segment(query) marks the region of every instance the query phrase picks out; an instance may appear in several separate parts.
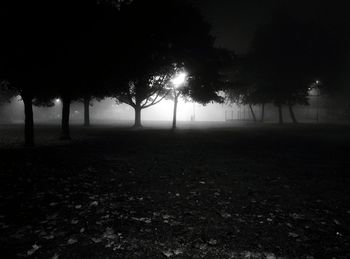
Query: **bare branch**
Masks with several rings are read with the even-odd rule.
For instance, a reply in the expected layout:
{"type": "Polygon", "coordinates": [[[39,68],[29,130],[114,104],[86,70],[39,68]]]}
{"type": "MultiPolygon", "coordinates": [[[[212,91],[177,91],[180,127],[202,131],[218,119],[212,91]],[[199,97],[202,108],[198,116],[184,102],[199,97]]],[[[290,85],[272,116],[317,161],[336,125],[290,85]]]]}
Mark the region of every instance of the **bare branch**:
{"type": "Polygon", "coordinates": [[[129,93],[125,94],[127,95],[124,94],[117,96],[116,99],[121,102],[129,105],[133,107],[134,109],[136,105],[135,104],[132,100],[132,99],[129,93]]]}
{"type": "Polygon", "coordinates": [[[169,89],[166,94],[164,94],[158,101],[157,98],[159,97],[159,93],[157,96],[153,101],[153,102],[148,105],[143,107],[143,108],[147,108],[153,105],[155,105],[162,101],[168,94],[170,91],[169,89]]]}
{"type": "Polygon", "coordinates": [[[147,99],[144,99],[145,103],[140,106],[143,108],[146,106],[147,106],[148,102],[149,104],[150,98],[149,96],[147,99]]]}

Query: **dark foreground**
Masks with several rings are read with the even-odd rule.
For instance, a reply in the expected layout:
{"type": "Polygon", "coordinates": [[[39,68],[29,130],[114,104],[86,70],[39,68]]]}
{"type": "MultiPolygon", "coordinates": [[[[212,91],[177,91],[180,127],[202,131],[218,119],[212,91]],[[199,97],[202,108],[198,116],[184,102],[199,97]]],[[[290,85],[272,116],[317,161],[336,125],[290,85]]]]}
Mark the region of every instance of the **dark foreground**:
{"type": "MultiPolygon", "coordinates": [[[[232,128],[205,130],[180,130],[174,133],[164,129],[135,131],[109,127],[97,127],[86,130],[73,128],[74,141],[61,143],[54,141],[57,131],[52,127],[40,127],[39,134],[44,141],[35,148],[5,145],[0,150],[0,258],[104,258],[341,258],[350,258],[350,181],[349,172],[350,126],[301,126],[291,128],[274,126],[232,128]]],[[[4,136],[11,136],[20,128],[2,127],[0,133],[4,136]]]]}

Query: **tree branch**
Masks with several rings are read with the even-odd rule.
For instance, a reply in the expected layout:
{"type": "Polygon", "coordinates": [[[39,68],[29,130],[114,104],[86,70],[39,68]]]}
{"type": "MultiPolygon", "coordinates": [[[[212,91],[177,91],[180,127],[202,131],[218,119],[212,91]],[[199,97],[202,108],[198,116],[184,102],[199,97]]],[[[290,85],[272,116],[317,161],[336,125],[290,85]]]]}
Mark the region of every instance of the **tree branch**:
{"type": "Polygon", "coordinates": [[[125,97],[125,95],[121,95],[115,98],[118,100],[123,103],[127,104],[133,107],[134,109],[136,105],[135,104],[132,100],[130,96],[129,95],[128,93],[125,97]]]}
{"type": "Polygon", "coordinates": [[[148,102],[149,104],[149,98],[151,97],[146,98],[148,99],[143,99],[146,100],[144,104],[141,105],[141,106],[143,109],[146,105],[147,107],[148,102]]]}
{"type": "Polygon", "coordinates": [[[153,101],[153,102],[148,105],[143,107],[143,108],[147,108],[153,105],[155,105],[162,101],[168,94],[169,92],[168,90],[167,93],[162,96],[159,100],[155,100],[159,97],[159,93],[157,96],[153,101]]]}

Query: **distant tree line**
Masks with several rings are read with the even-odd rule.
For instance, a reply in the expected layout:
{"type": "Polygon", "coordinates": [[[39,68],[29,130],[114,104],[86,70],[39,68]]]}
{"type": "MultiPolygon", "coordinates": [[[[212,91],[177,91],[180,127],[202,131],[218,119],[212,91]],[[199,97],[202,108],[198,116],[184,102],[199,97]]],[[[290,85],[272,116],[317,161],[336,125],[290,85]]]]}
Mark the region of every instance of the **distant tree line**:
{"type": "Polygon", "coordinates": [[[264,110],[265,104],[272,103],[277,107],[279,116],[279,123],[283,123],[282,107],[287,106],[293,123],[297,123],[297,119],[293,110],[294,105],[308,105],[308,97],[309,89],[316,86],[328,94],[347,94],[349,101],[350,43],[349,22],[341,20],[337,21],[317,21],[299,20],[284,12],[276,12],[269,23],[263,25],[257,30],[249,52],[235,61],[230,70],[226,72],[226,83],[229,84],[226,97],[228,102],[249,105],[254,121],[258,120],[252,107],[260,104],[262,113],[260,120],[264,121],[264,110]]]}

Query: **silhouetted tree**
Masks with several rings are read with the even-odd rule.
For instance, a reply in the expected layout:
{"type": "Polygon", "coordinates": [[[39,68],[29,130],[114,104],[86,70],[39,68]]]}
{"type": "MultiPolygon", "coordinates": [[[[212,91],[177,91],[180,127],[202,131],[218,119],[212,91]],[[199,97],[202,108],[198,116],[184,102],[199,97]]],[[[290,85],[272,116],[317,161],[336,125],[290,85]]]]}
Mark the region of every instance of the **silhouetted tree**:
{"type": "Polygon", "coordinates": [[[128,82],[126,89],[121,91],[115,95],[117,101],[127,104],[134,108],[135,112],[135,122],[134,127],[141,127],[141,110],[149,107],[158,103],[164,99],[170,91],[168,87],[168,83],[171,76],[171,72],[164,72],[157,76],[155,75],[162,69],[158,69],[153,75],[144,75],[143,79],[141,76],[137,79],[128,82]]]}
{"type": "Polygon", "coordinates": [[[225,82],[226,79],[224,70],[234,62],[235,58],[234,53],[225,49],[215,48],[207,49],[205,55],[200,55],[193,59],[188,61],[186,67],[179,71],[177,71],[178,75],[185,76],[184,82],[176,87],[172,81],[172,86],[171,97],[174,101],[173,130],[176,128],[176,122],[178,99],[180,96],[184,99],[199,103],[205,105],[211,102],[224,103],[224,98],[221,93],[231,86],[225,82]]]}
{"type": "Polygon", "coordinates": [[[315,61],[313,67],[315,78],[321,82],[319,86],[323,92],[331,96],[341,96],[350,99],[349,75],[350,67],[350,22],[346,16],[345,20],[340,18],[325,24],[321,23],[317,23],[313,24],[317,31],[316,35],[317,39],[313,45],[312,52],[315,61]]]}
{"type": "Polygon", "coordinates": [[[271,98],[271,101],[278,107],[279,115],[279,122],[283,124],[282,106],[287,105],[289,109],[291,117],[295,124],[297,121],[292,107],[296,104],[300,104],[304,105],[308,104],[307,98],[309,85],[313,82],[315,75],[315,54],[312,49],[316,41],[315,32],[312,27],[291,18],[287,15],[281,13],[274,17],[271,23],[263,26],[257,31],[252,47],[251,55],[255,64],[259,70],[259,80],[258,85],[262,92],[271,98]]]}
{"type": "MultiPolygon", "coordinates": [[[[205,57],[213,48],[214,39],[209,34],[210,29],[200,13],[186,1],[180,0],[181,1],[172,0],[168,1],[154,0],[146,1],[136,0],[128,6],[124,14],[125,23],[128,25],[122,33],[125,44],[123,48],[124,54],[122,73],[124,83],[122,88],[115,92],[115,96],[119,102],[123,102],[132,106],[135,110],[135,127],[141,127],[141,110],[156,104],[165,98],[165,96],[169,93],[168,82],[174,72],[174,66],[178,68],[185,67],[190,70],[192,65],[202,57],[205,57]]],[[[188,73],[192,76],[196,76],[190,71],[188,73]]]]}
{"type": "Polygon", "coordinates": [[[46,10],[48,3],[43,1],[26,2],[20,3],[9,1],[2,1],[0,5],[1,18],[0,19],[0,29],[3,40],[1,41],[0,52],[1,66],[0,70],[1,78],[5,79],[9,82],[9,86],[21,96],[24,103],[25,119],[25,144],[29,146],[34,145],[33,120],[33,112],[32,105],[34,99],[43,97],[48,90],[47,85],[45,85],[46,69],[49,63],[52,52],[53,35],[51,30],[52,20],[50,7],[46,10]]]}
{"type": "Polygon", "coordinates": [[[99,83],[106,73],[111,71],[111,61],[115,62],[116,58],[112,54],[114,49],[118,49],[115,44],[118,37],[116,15],[123,1],[79,0],[73,1],[64,0],[60,1],[39,1],[19,3],[11,1],[0,2],[0,23],[3,40],[0,47],[0,56],[1,60],[0,77],[9,81],[11,87],[21,95],[25,108],[25,134],[26,144],[31,146],[34,142],[33,127],[33,112],[32,107],[33,101],[44,103],[56,96],[62,97],[62,138],[69,138],[69,118],[70,102],[87,94],[92,95],[92,88],[98,88],[101,95],[103,83],[99,83]]]}
{"type": "Polygon", "coordinates": [[[253,57],[249,55],[245,55],[240,57],[235,60],[230,69],[225,71],[226,77],[226,84],[229,84],[231,86],[226,88],[225,95],[226,101],[230,103],[234,103],[238,105],[248,105],[254,121],[257,122],[258,120],[254,110],[255,105],[262,105],[262,112],[261,116],[260,121],[263,121],[264,115],[264,105],[270,101],[269,97],[263,90],[261,86],[263,82],[259,76],[259,72],[255,64],[253,57]]]}
{"type": "Polygon", "coordinates": [[[117,4],[113,1],[92,1],[87,4],[76,5],[67,7],[70,11],[66,18],[66,25],[69,26],[68,32],[63,34],[61,47],[58,49],[54,67],[53,74],[57,73],[56,89],[57,95],[61,97],[62,101],[62,139],[70,139],[69,125],[70,109],[70,105],[72,101],[83,99],[85,111],[84,122],[86,126],[89,125],[89,106],[92,98],[96,98],[101,99],[109,94],[105,82],[118,63],[118,50],[119,35],[117,29],[119,22],[119,10],[121,6],[121,1],[117,4]]]}

